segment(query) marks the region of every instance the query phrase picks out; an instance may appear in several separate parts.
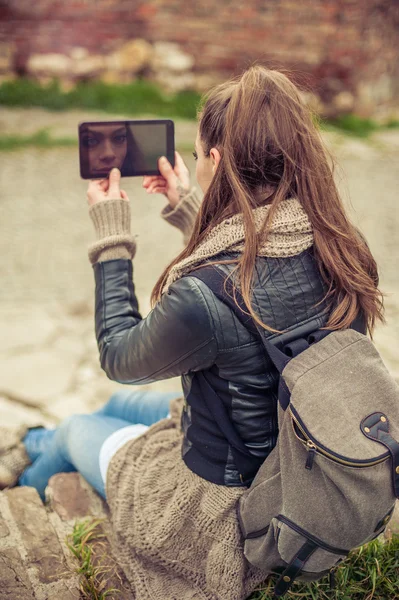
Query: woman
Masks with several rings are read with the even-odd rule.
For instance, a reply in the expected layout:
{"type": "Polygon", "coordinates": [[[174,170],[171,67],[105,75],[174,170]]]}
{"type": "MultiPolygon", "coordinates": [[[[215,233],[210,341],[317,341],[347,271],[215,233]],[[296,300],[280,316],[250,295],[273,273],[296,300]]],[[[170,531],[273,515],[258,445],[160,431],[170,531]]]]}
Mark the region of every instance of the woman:
{"type": "Polygon", "coordinates": [[[195,150],[197,182],[205,195],[201,203],[190,183],[188,170],[177,152],[175,169],[167,162],[160,160],[161,177],[144,177],[143,185],[149,193],[164,193],[170,202],[161,215],[184,233],[186,246],[161,275],[152,292],[152,311],[142,320],[131,276],[136,243],[130,232],[130,207],[126,193],[119,189],[119,171],[112,171],[110,179],[90,183],[88,191],[89,212],[99,238],[89,249],[96,285],[96,333],[102,367],[110,379],[127,384],[143,384],[181,375],[184,398],[156,394],[141,398],[135,394],[116,395],[99,413],[68,418],[55,432],[32,430],[24,437],[25,448],[34,460],[36,456],[30,447],[37,440],[40,455],[20,478],[20,484],[34,485],[42,495],[49,476],[60,470],[78,470],[106,497],[112,516],[115,553],[130,582],[133,598],[244,600],[266,576],[245,560],[236,509],[245,487],[233,459],[231,448],[207,409],[198,380],[200,371],[220,396],[241,438],[253,454],[255,470],[274,448],[278,434],[276,408],[277,374],[262,345],[195,275],[195,269],[211,262],[239,287],[249,313],[265,331],[265,335],[280,342],[300,337],[325,326],[330,329],[347,328],[360,317],[370,334],[377,319],[383,319],[376,265],[367,246],[345,214],[319,133],[294,84],[283,74],[257,65],[211,91],[199,111],[195,150]]]}

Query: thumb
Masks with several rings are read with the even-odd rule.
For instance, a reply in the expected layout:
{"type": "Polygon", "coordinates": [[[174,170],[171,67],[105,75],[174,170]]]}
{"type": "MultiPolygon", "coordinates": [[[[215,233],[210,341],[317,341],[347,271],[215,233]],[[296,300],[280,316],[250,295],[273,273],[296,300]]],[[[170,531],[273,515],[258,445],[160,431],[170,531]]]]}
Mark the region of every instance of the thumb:
{"type": "Polygon", "coordinates": [[[170,179],[172,175],[175,175],[172,166],[168,160],[165,156],[161,156],[158,162],[159,169],[161,173],[162,176],[169,182],[170,179]]]}
{"type": "Polygon", "coordinates": [[[109,176],[109,185],[108,192],[107,194],[108,198],[120,198],[121,196],[119,186],[121,175],[119,169],[115,168],[113,168],[110,173],[109,176]]]}

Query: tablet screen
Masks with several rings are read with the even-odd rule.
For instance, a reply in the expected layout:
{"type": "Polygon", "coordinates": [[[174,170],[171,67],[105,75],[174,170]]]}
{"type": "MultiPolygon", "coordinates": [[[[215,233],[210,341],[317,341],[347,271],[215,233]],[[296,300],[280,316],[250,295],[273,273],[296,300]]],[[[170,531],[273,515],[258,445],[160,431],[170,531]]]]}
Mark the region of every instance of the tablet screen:
{"type": "Polygon", "coordinates": [[[174,123],[170,120],[129,120],[125,121],[110,121],[84,122],[79,125],[79,139],[80,171],[82,179],[91,179],[106,178],[112,168],[117,167],[121,172],[121,176],[159,175],[158,164],[158,159],[163,155],[167,157],[170,163],[174,166],[174,123]]]}

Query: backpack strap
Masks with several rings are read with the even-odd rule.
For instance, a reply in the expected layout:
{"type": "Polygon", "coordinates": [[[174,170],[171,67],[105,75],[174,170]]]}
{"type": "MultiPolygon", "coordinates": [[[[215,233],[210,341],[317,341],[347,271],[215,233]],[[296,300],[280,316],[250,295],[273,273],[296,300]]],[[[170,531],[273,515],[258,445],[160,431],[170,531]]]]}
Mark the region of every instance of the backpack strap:
{"type": "Polygon", "coordinates": [[[228,414],[226,407],[208,380],[203,370],[196,372],[196,378],[199,384],[204,402],[222,432],[230,444],[235,464],[240,474],[240,478],[243,484],[249,487],[259,467],[259,464],[255,464],[254,457],[250,452],[238,434],[234,425],[228,414]]]}
{"type": "Polygon", "coordinates": [[[374,412],[363,419],[360,425],[361,430],[364,435],[371,440],[379,442],[385,446],[390,452],[392,459],[392,482],[395,495],[399,500],[399,443],[394,439],[390,433],[390,426],[388,416],[381,412],[374,412]]]}
{"type": "MultiPolygon", "coordinates": [[[[232,296],[233,287],[231,281],[227,280],[223,272],[212,266],[198,269],[189,273],[189,277],[196,277],[205,283],[220,300],[229,306],[243,325],[248,330],[263,343],[266,352],[281,376],[286,365],[290,362],[291,358],[282,352],[266,338],[264,331],[255,322],[250,315],[247,314],[247,310],[241,294],[238,289],[235,290],[237,305],[232,296]],[[225,289],[225,282],[228,289],[228,293],[225,289]]],[[[281,407],[285,410],[288,406],[290,401],[290,392],[283,378],[280,376],[279,385],[278,396],[281,407]]],[[[277,337],[276,343],[279,341],[277,337]]]]}
{"type": "Polygon", "coordinates": [[[276,583],[274,590],[274,595],[278,597],[282,596],[288,591],[296,577],[300,574],[306,562],[319,546],[312,540],[307,540],[301,547],[279,578],[276,583]]]}

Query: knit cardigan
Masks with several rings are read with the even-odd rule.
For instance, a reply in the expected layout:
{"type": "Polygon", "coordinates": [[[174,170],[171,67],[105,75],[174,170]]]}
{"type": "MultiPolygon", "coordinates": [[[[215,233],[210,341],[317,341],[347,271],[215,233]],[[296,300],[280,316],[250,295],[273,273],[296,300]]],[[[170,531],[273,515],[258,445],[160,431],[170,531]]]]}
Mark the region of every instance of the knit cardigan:
{"type": "MultiPolygon", "coordinates": [[[[197,476],[184,463],[181,454],[183,435],[180,426],[183,397],[170,402],[171,418],[159,421],[137,438],[126,443],[112,458],[107,472],[106,495],[111,514],[113,551],[130,583],[133,600],[244,600],[265,578],[265,573],[250,565],[243,554],[243,540],[237,517],[237,508],[240,497],[246,488],[217,485],[197,476]]],[[[111,199],[97,203],[88,210],[95,227],[97,239],[88,249],[91,263],[119,258],[133,258],[135,253],[135,240],[130,234],[130,210],[128,201],[111,199]]],[[[187,242],[201,201],[195,187],[175,208],[165,207],[161,214],[166,221],[181,229],[187,242]]],[[[294,254],[311,245],[312,239],[307,218],[298,229],[300,242],[294,254]]]]}

